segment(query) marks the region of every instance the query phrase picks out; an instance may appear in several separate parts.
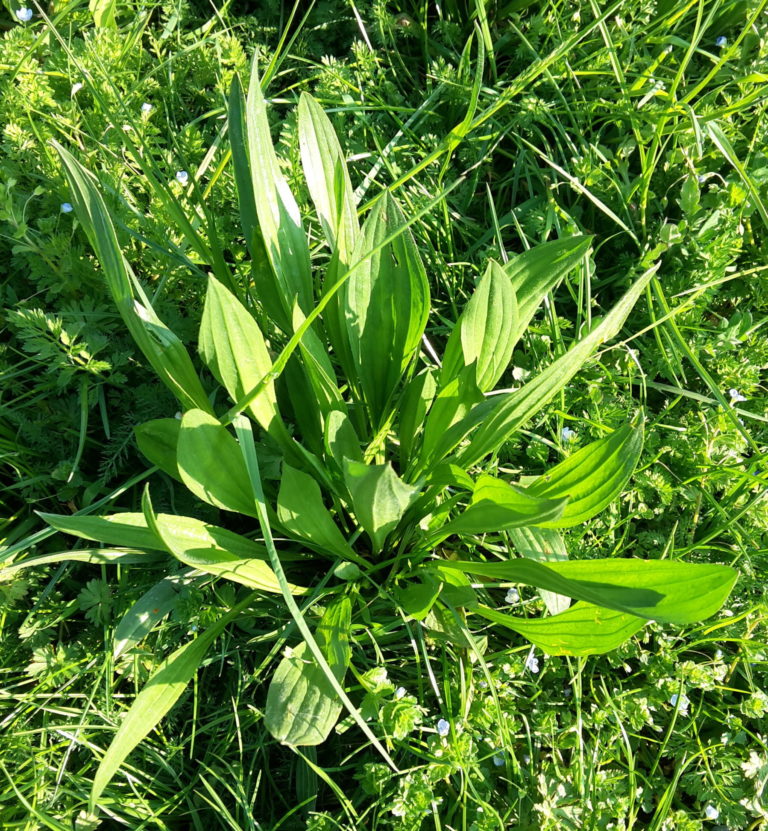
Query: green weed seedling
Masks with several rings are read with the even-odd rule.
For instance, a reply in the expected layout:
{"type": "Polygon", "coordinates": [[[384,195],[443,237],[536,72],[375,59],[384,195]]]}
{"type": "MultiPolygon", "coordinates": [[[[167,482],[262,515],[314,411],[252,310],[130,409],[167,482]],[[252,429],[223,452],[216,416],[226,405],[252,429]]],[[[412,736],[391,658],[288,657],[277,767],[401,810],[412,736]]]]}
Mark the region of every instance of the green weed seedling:
{"type": "MultiPolygon", "coordinates": [[[[491,261],[447,340],[440,365],[420,353],[431,306],[428,278],[409,226],[392,194],[383,190],[361,224],[342,150],[325,113],[314,99],[303,94],[298,111],[302,165],[329,253],[321,282],[312,263],[309,239],[272,145],[265,102],[255,64],[246,99],[236,78],[229,99],[228,125],[242,228],[253,262],[253,284],[227,286],[211,274],[197,343],[200,357],[222,390],[210,390],[181,340],[162,322],[123,253],[96,178],[59,144],[77,217],[92,242],[122,320],[150,365],[179,401],[181,416],[150,421],[136,430],[140,449],[152,463],[235,523],[241,533],[190,517],[155,512],[147,488],[140,513],[44,518],[59,531],[110,545],[110,549],[75,556],[128,564],[168,554],[190,569],[281,596],[302,639],[280,660],[268,692],[264,723],[275,739],[295,747],[321,744],[345,710],[394,769],[388,749],[348,696],[344,685],[352,660],[355,621],[411,618],[458,645],[475,644],[467,627],[471,620],[513,630],[550,655],[584,656],[613,650],[650,620],[686,624],[717,612],[734,584],[736,572],[726,566],[617,558],[568,561],[560,531],[592,518],[622,492],[640,456],[643,426],[631,423],[575,452],[538,479],[512,482],[498,473],[494,458],[504,443],[547,405],[603,343],[614,337],[655,272],[652,267],[635,281],[616,305],[546,369],[517,389],[496,389],[529,322],[546,294],[590,252],[590,238],[572,237],[542,244],[502,265],[491,261]],[[518,583],[541,590],[552,614],[530,620],[497,611],[494,590],[518,583]],[[478,542],[481,535],[503,533],[511,548],[488,550],[478,542]],[[314,627],[305,612],[313,602],[320,615],[314,627]],[[225,391],[232,406],[220,406],[225,391]]],[[[122,763],[178,699],[218,634],[247,607],[250,593],[204,632],[169,656],[139,693],[101,762],[91,792],[91,810],[122,763]]]]}

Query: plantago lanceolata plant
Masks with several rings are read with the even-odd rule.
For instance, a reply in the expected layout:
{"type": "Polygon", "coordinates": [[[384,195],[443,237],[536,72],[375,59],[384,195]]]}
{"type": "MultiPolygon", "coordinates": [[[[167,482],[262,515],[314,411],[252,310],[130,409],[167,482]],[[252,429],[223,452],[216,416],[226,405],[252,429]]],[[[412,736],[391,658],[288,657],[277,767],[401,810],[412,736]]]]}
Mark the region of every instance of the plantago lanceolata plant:
{"type": "MultiPolygon", "coordinates": [[[[210,275],[198,342],[199,356],[224,392],[207,389],[184,345],[158,317],[123,253],[97,182],[63,147],[58,147],[69,181],[73,206],[96,252],[123,320],[150,364],[183,408],[181,417],[150,421],[138,429],[139,446],[149,460],[227,518],[241,514],[237,532],[192,518],[155,512],[147,490],[142,512],[82,517],[44,516],[58,530],[120,548],[76,555],[129,564],[165,552],[190,569],[234,581],[254,591],[280,594],[301,636],[300,645],[286,652],[272,677],[264,723],[275,738],[294,746],[324,742],[345,708],[389,763],[388,751],[344,691],[354,643],[353,621],[361,615],[408,616],[459,644],[477,648],[467,626],[494,625],[518,633],[549,654],[584,656],[612,650],[651,620],[683,624],[709,616],[720,607],[735,581],[735,572],[725,566],[631,559],[568,561],[561,530],[589,520],[620,494],[641,455],[642,425],[627,425],[574,453],[543,476],[514,483],[498,473],[494,460],[505,441],[545,407],[602,344],[618,333],[628,313],[654,274],[652,268],[638,279],[610,312],[543,372],[516,390],[497,390],[518,342],[545,296],[589,252],[590,240],[581,236],[546,243],[501,265],[491,261],[447,340],[440,365],[424,358],[420,350],[431,309],[429,281],[407,222],[391,193],[383,191],[361,224],[342,150],[323,109],[307,94],[299,102],[300,156],[329,254],[322,276],[314,269],[306,232],[272,146],[264,97],[254,68],[246,101],[236,80],[229,101],[229,131],[242,227],[253,261],[253,285],[228,287],[210,275]],[[513,583],[540,589],[551,615],[527,620],[497,610],[498,598],[513,583]],[[474,555],[462,557],[462,540],[490,534],[504,546],[473,546],[474,555]],[[306,596],[323,612],[313,629],[297,602],[306,596]],[[280,478],[264,476],[264,459],[280,458],[280,478]]],[[[169,657],[138,696],[102,761],[92,792],[93,805],[126,756],[173,705],[218,633],[247,608],[250,593],[208,630],[169,657]]]]}

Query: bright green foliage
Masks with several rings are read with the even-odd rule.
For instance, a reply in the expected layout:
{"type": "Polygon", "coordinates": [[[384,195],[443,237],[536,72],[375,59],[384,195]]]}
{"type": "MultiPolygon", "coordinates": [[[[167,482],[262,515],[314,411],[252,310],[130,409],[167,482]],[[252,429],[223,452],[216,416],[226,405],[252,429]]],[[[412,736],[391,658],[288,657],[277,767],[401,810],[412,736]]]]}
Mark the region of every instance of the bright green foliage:
{"type": "MultiPolygon", "coordinates": [[[[455,536],[504,538],[505,531],[528,531],[538,552],[563,541],[535,533],[584,522],[619,496],[640,457],[642,431],[626,426],[587,446],[530,484],[512,480],[491,463],[504,446],[551,401],[603,343],[616,336],[658,268],[648,266],[606,315],[521,388],[495,391],[534,312],[560,278],[588,257],[589,239],[576,236],[545,244],[502,265],[491,262],[449,337],[442,367],[422,366],[420,347],[431,308],[426,270],[407,220],[390,192],[379,195],[359,230],[349,177],[326,115],[312,99],[304,97],[298,114],[301,155],[331,257],[315,293],[307,239],[296,202],[278,163],[269,130],[266,105],[255,64],[245,100],[235,79],[229,101],[229,122],[243,233],[255,261],[254,286],[230,286],[211,276],[198,341],[200,355],[233,404],[223,412],[218,394],[209,400],[181,343],[161,324],[124,257],[96,182],[67,151],[59,151],[75,196],[75,209],[97,252],[126,325],[148,359],[185,408],[178,429],[165,419],[138,432],[149,459],[182,482],[197,499],[224,511],[258,520],[270,563],[198,520],[155,513],[145,493],[143,526],[128,515],[126,542],[163,550],[185,566],[261,591],[280,592],[304,640],[281,661],[269,689],[265,722],[274,737],[293,746],[324,742],[345,707],[389,764],[394,764],[343,690],[354,620],[365,611],[369,576],[385,562],[390,570],[383,586],[398,608],[450,642],[478,649],[462,623],[467,615],[515,630],[554,654],[590,655],[616,647],[649,620],[687,624],[715,613],[732,589],[736,573],[727,567],[670,561],[614,558],[574,562],[506,555],[462,561],[444,557],[440,544],[455,536]],[[547,619],[518,621],[491,608],[493,588],[510,582],[544,589],[554,607],[563,595],[582,602],[547,619]],[[323,577],[314,597],[328,605],[313,634],[293,596],[308,591],[287,583],[282,562],[298,562],[305,582],[323,577]],[[263,474],[260,455],[280,462],[279,487],[263,474]],[[330,583],[347,561],[359,567],[351,583],[330,583]],[[495,581],[474,589],[464,573],[495,581]],[[247,412],[264,432],[255,433],[247,412]],[[252,290],[260,304],[245,302],[252,290]]],[[[191,652],[151,681],[133,706],[143,713],[155,696],[163,713],[205,652],[191,652]]],[[[94,802],[128,752],[157,721],[136,717],[132,708],[103,763],[92,796],[94,802]]],[[[109,541],[122,526],[119,515],[107,520],[53,518],[55,526],[109,541]]]]}

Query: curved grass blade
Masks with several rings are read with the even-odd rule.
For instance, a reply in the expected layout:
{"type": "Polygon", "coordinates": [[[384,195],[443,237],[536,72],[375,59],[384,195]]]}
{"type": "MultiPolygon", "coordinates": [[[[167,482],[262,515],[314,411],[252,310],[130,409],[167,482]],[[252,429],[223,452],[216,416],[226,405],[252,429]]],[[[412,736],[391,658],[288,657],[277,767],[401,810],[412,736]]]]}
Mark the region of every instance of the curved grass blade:
{"type": "Polygon", "coordinates": [[[309,628],[295,600],[291,594],[279,556],[275,547],[261,481],[250,422],[243,415],[238,415],[235,421],[235,425],[244,459],[248,467],[254,500],[258,510],[258,518],[273,569],[280,585],[284,600],[310,652],[344,706],[362,731],[392,770],[398,773],[399,769],[385,748],[362,717],[335,676],[332,669],[309,628]]]}
{"type": "Polygon", "coordinates": [[[133,702],[100,763],[93,781],[90,797],[89,811],[93,812],[102,793],[133,749],[149,734],[176,702],[199,667],[211,645],[224,630],[252,601],[250,594],[213,624],[197,638],[185,644],[163,661],[133,702]]]}

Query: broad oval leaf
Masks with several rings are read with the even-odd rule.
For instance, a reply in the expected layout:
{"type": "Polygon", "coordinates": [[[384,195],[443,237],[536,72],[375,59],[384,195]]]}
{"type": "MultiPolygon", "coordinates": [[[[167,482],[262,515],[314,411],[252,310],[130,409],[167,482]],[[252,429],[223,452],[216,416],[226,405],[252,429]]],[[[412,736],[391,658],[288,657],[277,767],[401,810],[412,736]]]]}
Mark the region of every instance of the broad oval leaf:
{"type": "Polygon", "coordinates": [[[547,523],[545,527],[558,528],[570,527],[581,523],[596,515],[621,493],[636,466],[641,454],[643,442],[643,429],[625,425],[608,436],[583,447],[534,481],[527,488],[528,494],[551,499],[568,497],[568,503],[560,517],[547,523]]]}
{"type": "MultiPolygon", "coordinates": [[[[301,643],[282,659],[270,684],[265,712],[265,726],[279,742],[293,746],[310,746],[322,743],[330,733],[337,721],[342,709],[342,705],[328,678],[309,652],[306,643],[301,643]]],[[[351,658],[349,639],[351,620],[351,604],[348,597],[342,596],[329,604],[315,632],[316,641],[337,681],[342,683],[351,658]]]]}
{"type": "Polygon", "coordinates": [[[352,505],[356,518],[371,540],[374,553],[379,553],[383,548],[386,538],[397,526],[405,512],[413,503],[419,492],[418,488],[407,484],[398,477],[390,463],[379,465],[369,465],[344,459],[344,476],[352,501],[352,505]]]}
{"type": "Polygon", "coordinates": [[[257,513],[249,477],[236,439],[215,417],[200,410],[189,410],[182,417],[177,450],[177,461],[181,478],[184,483],[195,496],[217,507],[255,517],[257,513]]]}

